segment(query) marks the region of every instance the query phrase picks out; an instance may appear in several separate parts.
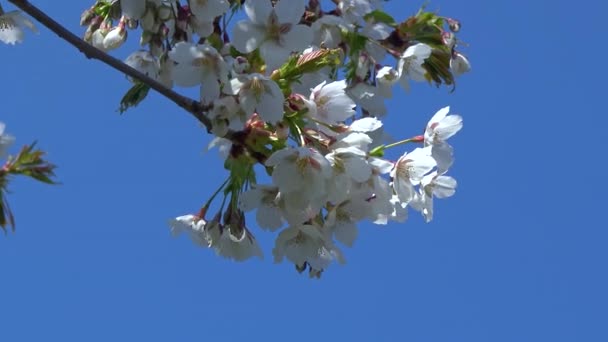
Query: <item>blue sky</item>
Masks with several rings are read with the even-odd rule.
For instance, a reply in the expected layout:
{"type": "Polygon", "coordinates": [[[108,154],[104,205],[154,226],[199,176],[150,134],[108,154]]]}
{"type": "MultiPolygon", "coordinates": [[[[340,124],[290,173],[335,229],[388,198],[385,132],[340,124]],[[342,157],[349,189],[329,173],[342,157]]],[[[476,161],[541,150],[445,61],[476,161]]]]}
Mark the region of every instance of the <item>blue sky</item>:
{"type": "MultiPolygon", "coordinates": [[[[447,0],[430,2],[429,8],[463,21],[461,38],[471,45],[465,49],[474,71],[460,79],[455,93],[418,83],[410,94],[397,97],[389,103],[388,131],[394,135],[415,135],[436,110],[448,104],[465,119],[464,129],[453,140],[457,161],[451,173],[460,183],[455,197],[437,202],[435,220],[429,225],[413,212],[408,222],[380,227],[363,224],[354,248],[346,250],[347,266],[332,266],[319,282],[294,272],[292,265],[271,263],[272,235],[253,229],[267,255],[265,259],[239,264],[228,262],[182,238],[171,239],[166,223],[169,218],[197,210],[225,176],[216,152],[203,153],[209,138],[193,119],[156,94],[122,117],[115,111],[128,84],[120,74],[97,62],[89,60],[42,27],[40,36],[29,35],[25,43],[15,47],[0,46],[3,85],[0,118],[21,145],[37,139],[56,165],[61,186],[45,186],[22,179],[12,183],[10,200],[17,219],[17,233],[0,237],[0,340],[7,341],[59,340],[64,341],[234,341],[239,339],[274,341],[608,341],[606,224],[604,219],[606,183],[601,180],[608,117],[603,112],[606,46],[602,42],[602,25],[608,6],[604,1],[587,1],[582,8],[564,0],[551,2],[447,0]]],[[[82,32],[77,20],[85,5],[42,0],[33,2],[75,32],[82,32]]],[[[387,7],[399,20],[416,11],[418,3],[391,1],[387,7]]],[[[129,50],[122,49],[116,56],[125,57],[129,50]]]]}

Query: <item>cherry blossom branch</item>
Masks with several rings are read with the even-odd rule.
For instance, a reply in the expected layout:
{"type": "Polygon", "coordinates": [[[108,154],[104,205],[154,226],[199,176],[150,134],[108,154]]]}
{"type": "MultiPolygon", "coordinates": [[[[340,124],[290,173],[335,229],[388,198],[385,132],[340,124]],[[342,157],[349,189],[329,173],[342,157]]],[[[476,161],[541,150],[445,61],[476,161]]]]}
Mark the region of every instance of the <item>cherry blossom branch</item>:
{"type": "Polygon", "coordinates": [[[203,105],[199,102],[184,96],[166,87],[161,83],[129,66],[118,59],[94,47],[68,30],[41,10],[26,0],[7,0],[32,17],[67,42],[75,47],[89,59],[95,59],[145,84],[190,113],[210,131],[212,126],[211,122],[204,114],[209,108],[203,105]]]}

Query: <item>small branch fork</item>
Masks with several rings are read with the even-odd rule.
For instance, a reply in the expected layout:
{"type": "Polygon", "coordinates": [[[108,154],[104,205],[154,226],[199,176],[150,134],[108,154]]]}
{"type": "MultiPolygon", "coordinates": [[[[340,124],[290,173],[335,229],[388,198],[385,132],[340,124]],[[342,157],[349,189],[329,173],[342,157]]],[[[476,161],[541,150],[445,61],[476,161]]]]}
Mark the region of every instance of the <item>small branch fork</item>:
{"type": "Polygon", "coordinates": [[[113,68],[147,85],[176,104],[190,113],[210,131],[212,127],[212,123],[204,114],[209,108],[203,105],[199,102],[184,96],[164,86],[163,84],[131,67],[120,60],[94,47],[68,30],[41,10],[26,0],[7,0],[32,17],[67,42],[75,47],[89,59],[96,59],[113,68]]]}

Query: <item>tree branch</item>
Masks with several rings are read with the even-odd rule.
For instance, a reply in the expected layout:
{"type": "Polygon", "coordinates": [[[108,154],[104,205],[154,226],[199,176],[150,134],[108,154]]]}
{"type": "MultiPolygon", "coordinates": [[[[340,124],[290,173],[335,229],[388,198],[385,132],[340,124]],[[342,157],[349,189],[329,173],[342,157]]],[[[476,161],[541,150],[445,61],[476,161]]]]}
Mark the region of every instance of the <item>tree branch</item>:
{"type": "Polygon", "coordinates": [[[210,131],[212,127],[211,121],[203,113],[210,108],[203,105],[199,102],[184,96],[164,86],[163,84],[131,67],[120,60],[94,47],[68,30],[64,27],[28,1],[24,0],[7,0],[26,13],[34,18],[43,25],[83,53],[88,59],[96,59],[117,70],[147,85],[176,104],[190,113],[210,131]]]}

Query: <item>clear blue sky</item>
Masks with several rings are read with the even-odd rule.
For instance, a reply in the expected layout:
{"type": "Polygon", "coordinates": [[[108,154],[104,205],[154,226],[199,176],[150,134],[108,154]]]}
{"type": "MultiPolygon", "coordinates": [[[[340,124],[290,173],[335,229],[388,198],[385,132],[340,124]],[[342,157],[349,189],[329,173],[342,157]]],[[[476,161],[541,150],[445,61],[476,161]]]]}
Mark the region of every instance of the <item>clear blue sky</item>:
{"type": "MultiPolygon", "coordinates": [[[[166,219],[196,210],[225,176],[216,153],[202,153],[209,139],[193,119],[154,93],[143,105],[121,117],[115,110],[128,85],[123,76],[95,61],[90,61],[45,29],[16,47],[1,45],[2,87],[0,118],[21,145],[37,139],[55,163],[61,186],[50,187],[24,180],[13,182],[10,200],[17,219],[17,233],[0,237],[0,341],[9,341],[369,341],[520,341],[608,341],[608,302],[606,196],[606,182],[601,179],[606,155],[605,66],[604,22],[608,7],[604,1],[463,1],[436,0],[428,6],[463,21],[462,39],[471,45],[465,50],[473,64],[473,72],[460,79],[456,93],[419,84],[408,96],[399,96],[389,103],[388,129],[393,135],[418,133],[432,113],[446,104],[465,117],[464,129],[453,140],[457,161],[451,173],[460,181],[456,197],[438,202],[434,221],[428,225],[414,212],[407,223],[380,227],[364,224],[354,248],[346,250],[347,266],[332,265],[319,282],[296,273],[290,264],[272,264],[272,235],[254,230],[266,253],[266,260],[235,264],[197,247],[185,238],[171,239],[166,219]]],[[[83,2],[33,1],[74,31],[82,32],[77,19],[88,2],[83,2]]],[[[419,2],[393,1],[387,6],[400,19],[415,11],[419,2]]],[[[116,55],[124,57],[129,49],[123,49],[116,55]]]]}

